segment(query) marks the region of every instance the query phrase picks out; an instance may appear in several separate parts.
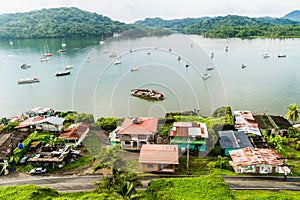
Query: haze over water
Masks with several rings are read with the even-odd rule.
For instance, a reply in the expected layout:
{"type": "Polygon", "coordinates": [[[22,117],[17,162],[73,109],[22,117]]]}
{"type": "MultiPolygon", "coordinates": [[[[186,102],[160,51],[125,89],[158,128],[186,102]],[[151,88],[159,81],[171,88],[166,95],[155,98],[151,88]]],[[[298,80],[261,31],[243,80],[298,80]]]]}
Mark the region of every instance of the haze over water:
{"type": "Polygon", "coordinates": [[[222,105],[229,105],[236,109],[244,109],[275,114],[285,114],[287,105],[291,103],[299,103],[300,92],[299,88],[300,76],[298,69],[300,61],[300,39],[256,39],[252,40],[230,39],[206,39],[196,35],[188,36],[178,35],[132,39],[117,39],[106,41],[106,45],[99,45],[99,40],[65,40],[67,47],[67,52],[62,55],[56,53],[61,47],[61,40],[25,40],[13,41],[14,45],[10,46],[8,41],[0,41],[0,85],[1,89],[0,108],[0,117],[18,115],[31,108],[39,106],[51,107],[57,110],[76,110],[80,112],[92,113],[97,118],[101,116],[163,116],[165,112],[199,109],[203,115],[209,115],[215,107],[222,105]],[[166,100],[159,102],[151,102],[130,96],[130,89],[140,87],[155,89],[163,92],[166,96],[166,100]],[[54,76],[55,71],[63,70],[65,65],[74,65],[71,75],[58,78],[54,76]],[[40,77],[40,83],[21,85],[16,85],[19,78],[40,77]],[[44,52],[45,45],[54,55],[48,63],[40,62],[40,58],[44,52]],[[209,72],[213,76],[205,81],[201,78],[207,67],[214,64],[214,70],[209,72]],[[117,53],[122,63],[118,65],[114,65],[115,58],[108,57],[113,52],[117,53]],[[31,64],[31,68],[27,70],[21,70],[20,65],[25,62],[31,64]],[[135,72],[130,72],[131,66],[138,66],[139,70],[135,72]],[[285,53],[287,58],[277,58],[278,53],[285,53]],[[270,58],[266,59],[262,58],[263,53],[270,53],[270,58]],[[209,58],[212,51],[215,55],[213,59],[209,58]],[[225,46],[229,46],[229,52],[224,51],[225,46]],[[242,63],[248,67],[241,69],[242,63]],[[180,55],[181,60],[177,61],[180,55]]]}

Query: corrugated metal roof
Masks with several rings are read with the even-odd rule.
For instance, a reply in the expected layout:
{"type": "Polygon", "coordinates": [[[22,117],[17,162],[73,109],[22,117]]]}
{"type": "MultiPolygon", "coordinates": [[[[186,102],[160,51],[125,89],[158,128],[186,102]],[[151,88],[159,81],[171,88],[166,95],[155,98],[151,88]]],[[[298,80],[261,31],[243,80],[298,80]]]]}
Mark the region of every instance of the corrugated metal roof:
{"type": "Polygon", "coordinates": [[[247,148],[249,147],[241,149],[228,151],[233,161],[233,165],[236,166],[246,166],[258,164],[280,165],[283,165],[283,163],[277,159],[277,155],[273,151],[269,149],[255,148],[247,148]]]}
{"type": "Polygon", "coordinates": [[[44,118],[40,116],[35,116],[37,117],[28,118],[22,122],[20,123],[19,124],[19,125],[14,128],[16,129],[23,128],[27,127],[31,125],[33,125],[37,122],[44,119],[44,118]]]}
{"type": "Polygon", "coordinates": [[[207,127],[205,123],[198,123],[180,122],[174,122],[172,127],[169,132],[169,136],[187,137],[189,136],[194,137],[192,136],[197,137],[208,138],[208,132],[207,127]]]}
{"type": "Polygon", "coordinates": [[[172,164],[179,164],[178,157],[178,149],[177,145],[160,145],[148,144],[144,144],[141,149],[139,159],[139,163],[143,163],[172,164]]]}
{"type": "Polygon", "coordinates": [[[62,123],[66,120],[64,118],[56,117],[52,116],[52,117],[45,118],[39,121],[37,121],[33,124],[38,124],[46,122],[54,125],[59,125],[57,126],[62,125],[64,124],[62,123]]]}
{"type": "Polygon", "coordinates": [[[228,131],[220,131],[218,132],[219,136],[219,142],[222,149],[233,148],[240,148],[249,147],[253,147],[253,146],[249,140],[247,135],[245,133],[237,131],[233,131],[232,130],[228,131]]]}

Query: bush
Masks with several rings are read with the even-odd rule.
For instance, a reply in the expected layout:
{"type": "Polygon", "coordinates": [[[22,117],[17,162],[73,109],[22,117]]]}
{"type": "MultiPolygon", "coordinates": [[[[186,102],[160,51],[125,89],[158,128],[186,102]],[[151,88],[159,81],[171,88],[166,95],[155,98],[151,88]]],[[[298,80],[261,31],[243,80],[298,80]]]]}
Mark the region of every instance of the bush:
{"type": "Polygon", "coordinates": [[[90,124],[94,123],[94,118],[92,114],[80,113],[76,114],[75,113],[74,119],[75,117],[75,122],[81,122],[85,123],[90,124]]]}
{"type": "Polygon", "coordinates": [[[117,128],[117,123],[115,118],[101,118],[97,120],[96,123],[98,125],[104,130],[107,131],[111,131],[117,128]]]}

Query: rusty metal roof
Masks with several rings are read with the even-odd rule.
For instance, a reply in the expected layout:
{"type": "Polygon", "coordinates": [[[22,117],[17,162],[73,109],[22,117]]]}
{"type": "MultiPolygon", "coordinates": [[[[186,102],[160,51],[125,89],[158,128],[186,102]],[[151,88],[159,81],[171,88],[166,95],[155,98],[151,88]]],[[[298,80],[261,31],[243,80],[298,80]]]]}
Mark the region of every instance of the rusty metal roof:
{"type": "Polygon", "coordinates": [[[269,149],[257,148],[252,148],[248,147],[246,148],[239,149],[237,150],[233,150],[229,151],[229,153],[232,159],[235,166],[246,166],[258,164],[280,165],[284,165],[281,161],[277,159],[279,157],[276,153],[269,149]]]}

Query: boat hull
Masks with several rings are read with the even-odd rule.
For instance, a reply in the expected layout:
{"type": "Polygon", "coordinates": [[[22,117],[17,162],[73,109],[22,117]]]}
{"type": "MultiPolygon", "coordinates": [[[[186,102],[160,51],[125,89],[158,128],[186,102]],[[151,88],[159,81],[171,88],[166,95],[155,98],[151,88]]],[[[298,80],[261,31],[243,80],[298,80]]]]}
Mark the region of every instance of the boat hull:
{"type": "Polygon", "coordinates": [[[61,76],[65,76],[70,75],[70,71],[64,71],[62,72],[58,72],[54,75],[58,77],[61,76]]]}
{"type": "Polygon", "coordinates": [[[131,91],[131,95],[134,96],[144,99],[149,100],[156,101],[160,101],[165,99],[163,98],[165,98],[163,93],[153,90],[149,89],[132,89],[131,91]]]}
{"type": "Polygon", "coordinates": [[[34,78],[30,79],[22,79],[18,80],[18,84],[25,84],[36,83],[40,82],[38,78],[34,78]]]}

